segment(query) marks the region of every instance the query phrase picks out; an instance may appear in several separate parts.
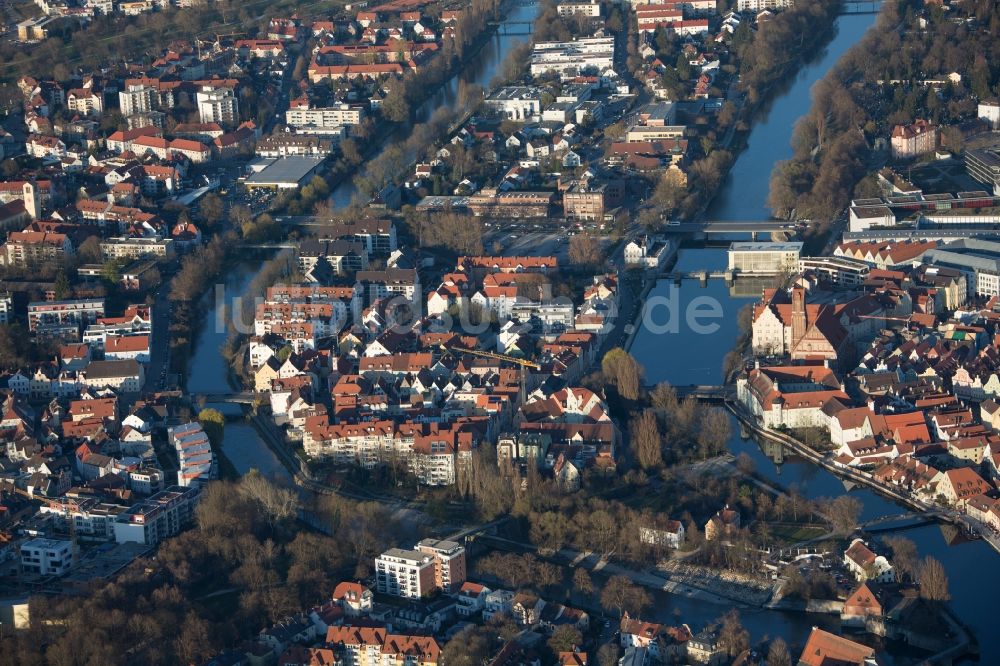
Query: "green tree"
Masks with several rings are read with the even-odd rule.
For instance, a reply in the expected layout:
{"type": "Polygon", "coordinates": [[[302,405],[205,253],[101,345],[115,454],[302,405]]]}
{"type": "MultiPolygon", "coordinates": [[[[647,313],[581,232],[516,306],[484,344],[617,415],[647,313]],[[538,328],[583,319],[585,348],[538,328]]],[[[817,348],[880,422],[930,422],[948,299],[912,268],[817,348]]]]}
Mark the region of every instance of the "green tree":
{"type": "Polygon", "coordinates": [[[109,260],[103,264],[101,271],[101,279],[110,286],[114,286],[118,284],[121,278],[120,268],[119,263],[115,260],[109,260]]]}
{"type": "Polygon", "coordinates": [[[213,447],[217,449],[221,446],[223,440],[225,428],[225,416],[218,410],[211,408],[204,408],[198,414],[198,420],[213,447]]]}
{"type": "Polygon", "coordinates": [[[57,275],[54,285],[54,292],[56,300],[66,300],[71,294],[71,288],[69,280],[64,270],[60,270],[57,275]]]}

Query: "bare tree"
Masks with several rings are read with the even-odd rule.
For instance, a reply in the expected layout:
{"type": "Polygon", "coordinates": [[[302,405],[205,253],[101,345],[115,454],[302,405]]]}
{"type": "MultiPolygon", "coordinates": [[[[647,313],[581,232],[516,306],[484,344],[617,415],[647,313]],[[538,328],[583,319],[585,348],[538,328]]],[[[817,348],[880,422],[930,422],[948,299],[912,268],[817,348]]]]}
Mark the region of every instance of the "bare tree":
{"type": "Polygon", "coordinates": [[[589,233],[581,233],[570,237],[568,255],[571,263],[581,267],[592,268],[598,266],[603,258],[603,254],[600,242],[589,233]]]}
{"type": "Polygon", "coordinates": [[[630,421],[630,432],[632,448],[638,462],[645,469],[655,468],[662,464],[661,435],[657,421],[652,411],[645,410],[630,421]]]}
{"type": "Polygon", "coordinates": [[[936,559],[927,555],[920,564],[919,573],[920,594],[922,598],[936,602],[942,602],[950,599],[949,583],[947,575],[941,563],[936,559]]]}
{"type": "Polygon", "coordinates": [[[817,506],[822,514],[830,523],[836,533],[842,536],[849,535],[858,526],[858,520],[862,507],[860,500],[850,495],[843,495],[831,500],[818,501],[817,506]]]}
{"type": "Polygon", "coordinates": [[[588,595],[594,593],[594,585],[592,580],[586,569],[580,568],[579,567],[574,570],[573,579],[573,587],[580,592],[588,595]]]}
{"type": "Polygon", "coordinates": [[[627,400],[636,400],[639,395],[643,368],[628,352],[620,348],[614,348],[607,353],[602,361],[602,371],[606,378],[614,383],[620,395],[627,400]]]}
{"type": "Polygon", "coordinates": [[[787,645],[783,639],[778,637],[771,642],[768,650],[767,663],[768,666],[792,666],[792,659],[787,645]]]}
{"type": "Polygon", "coordinates": [[[279,487],[254,470],[242,478],[239,485],[239,490],[241,494],[258,504],[271,525],[295,517],[299,508],[298,497],[294,491],[279,487]]]}
{"type": "Polygon", "coordinates": [[[601,598],[601,604],[607,610],[615,610],[621,618],[626,611],[632,616],[638,616],[652,603],[652,599],[647,591],[633,583],[625,576],[617,575],[608,579],[602,591],[601,598]]]}
{"type": "Polygon", "coordinates": [[[718,638],[720,644],[730,657],[734,657],[746,650],[749,646],[749,633],[743,626],[740,621],[738,612],[734,610],[730,610],[723,618],[721,627],[718,638]]]}
{"type": "Polygon", "coordinates": [[[901,582],[905,576],[912,580],[917,578],[919,567],[919,563],[916,545],[913,541],[905,537],[888,537],[884,540],[892,551],[892,560],[896,575],[897,581],[901,582]]]}

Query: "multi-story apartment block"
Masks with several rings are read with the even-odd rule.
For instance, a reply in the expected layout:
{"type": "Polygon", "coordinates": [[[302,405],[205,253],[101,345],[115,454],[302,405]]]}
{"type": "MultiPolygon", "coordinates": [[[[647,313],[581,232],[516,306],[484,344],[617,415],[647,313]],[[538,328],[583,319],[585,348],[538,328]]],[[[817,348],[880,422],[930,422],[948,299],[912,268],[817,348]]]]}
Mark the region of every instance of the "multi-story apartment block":
{"type": "Polygon", "coordinates": [[[69,572],[73,565],[74,556],[73,555],[74,547],[72,541],[41,538],[36,538],[22,543],[20,550],[22,571],[42,576],[60,576],[69,572]]]}
{"type": "Polygon", "coordinates": [[[436,563],[432,555],[417,551],[393,548],[380,555],[376,560],[376,586],[379,593],[406,598],[417,599],[428,596],[436,589],[436,563]]]}
{"type": "Polygon", "coordinates": [[[193,522],[195,505],[199,496],[199,489],[172,486],[132,506],[117,517],[114,527],[115,539],[118,543],[135,542],[148,545],[157,545],[164,539],[177,534],[188,525],[193,522]]]}
{"type": "Polygon", "coordinates": [[[593,18],[601,17],[601,3],[596,0],[569,0],[571,1],[560,2],[557,6],[557,11],[559,15],[564,17],[577,15],[581,15],[593,18]]]}
{"type": "Polygon", "coordinates": [[[360,124],[364,116],[364,110],[359,106],[345,104],[331,107],[313,108],[302,107],[292,108],[286,111],[286,124],[301,130],[308,130],[312,128],[329,128],[346,125],[355,125],[360,124]]]}
{"type": "Polygon", "coordinates": [[[891,150],[893,158],[911,158],[937,149],[939,138],[939,131],[937,126],[923,119],[918,119],[911,125],[897,125],[893,128],[891,136],[891,150]]]}
{"type": "Polygon", "coordinates": [[[203,86],[195,95],[201,123],[218,123],[222,125],[235,125],[239,119],[238,102],[233,89],[220,87],[203,86]]]}
{"type": "Polygon", "coordinates": [[[416,551],[433,556],[435,568],[435,585],[444,592],[449,594],[458,590],[465,581],[466,577],[466,557],[465,548],[457,542],[444,540],[424,539],[416,544],[416,551]]]}
{"type": "Polygon", "coordinates": [[[337,224],[318,228],[316,232],[317,239],[322,241],[335,240],[344,240],[362,243],[365,247],[369,255],[376,254],[390,254],[397,250],[397,236],[395,227],[391,220],[381,219],[368,219],[355,222],[337,224]]]}
{"type": "Polygon", "coordinates": [[[159,98],[158,91],[153,87],[142,84],[131,84],[126,86],[125,90],[119,91],[119,104],[122,115],[127,117],[135,114],[146,113],[156,110],[159,105],[159,98]]]}
{"type": "Polygon", "coordinates": [[[177,452],[179,463],[177,475],[177,485],[184,487],[195,486],[218,477],[218,466],[208,438],[201,425],[195,422],[168,429],[168,439],[177,452]]]}
{"type": "Polygon", "coordinates": [[[30,267],[47,262],[58,261],[63,258],[74,254],[73,246],[67,234],[37,231],[16,231],[9,234],[7,241],[3,246],[2,259],[7,266],[30,267]]]}
{"type": "Polygon", "coordinates": [[[73,300],[33,302],[28,304],[28,318],[29,330],[34,331],[49,325],[70,323],[78,325],[84,325],[94,323],[100,317],[104,317],[105,307],[104,299],[78,299],[73,300]]]}
{"type": "Polygon", "coordinates": [[[114,260],[133,260],[148,256],[155,257],[169,258],[173,257],[175,252],[173,239],[165,238],[143,238],[118,237],[106,239],[100,243],[101,250],[105,259],[114,260]]]}
{"type": "Polygon", "coordinates": [[[9,323],[12,310],[12,298],[9,292],[0,293],[0,324],[5,324],[9,323]]]}

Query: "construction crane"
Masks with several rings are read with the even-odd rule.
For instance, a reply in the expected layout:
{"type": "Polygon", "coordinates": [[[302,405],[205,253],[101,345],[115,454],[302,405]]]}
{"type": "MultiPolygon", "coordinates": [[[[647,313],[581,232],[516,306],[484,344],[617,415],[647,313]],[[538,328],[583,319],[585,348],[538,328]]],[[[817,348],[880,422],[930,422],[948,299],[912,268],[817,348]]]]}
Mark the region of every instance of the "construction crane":
{"type": "Polygon", "coordinates": [[[898,321],[908,323],[911,321],[911,316],[903,317],[884,316],[874,315],[854,315],[859,319],[876,319],[888,321],[898,321]]]}
{"type": "Polygon", "coordinates": [[[81,507],[76,500],[64,497],[53,498],[31,493],[16,486],[12,483],[6,484],[0,484],[0,490],[25,497],[30,500],[38,501],[60,512],[66,524],[72,545],[71,554],[75,566],[78,556],[78,543],[75,520],[73,513],[81,507]]]}
{"type": "Polygon", "coordinates": [[[510,363],[517,365],[520,369],[520,402],[523,404],[526,400],[526,370],[529,368],[535,370],[541,370],[542,366],[538,363],[525,359],[509,355],[486,351],[457,347],[447,347],[442,344],[441,347],[442,351],[447,352],[472,355],[510,363]]]}
{"type": "Polygon", "coordinates": [[[448,352],[469,354],[486,358],[513,363],[524,368],[530,368],[536,370],[541,370],[541,365],[533,361],[514,356],[481,350],[463,348],[459,347],[447,347],[441,344],[441,349],[448,352]]]}

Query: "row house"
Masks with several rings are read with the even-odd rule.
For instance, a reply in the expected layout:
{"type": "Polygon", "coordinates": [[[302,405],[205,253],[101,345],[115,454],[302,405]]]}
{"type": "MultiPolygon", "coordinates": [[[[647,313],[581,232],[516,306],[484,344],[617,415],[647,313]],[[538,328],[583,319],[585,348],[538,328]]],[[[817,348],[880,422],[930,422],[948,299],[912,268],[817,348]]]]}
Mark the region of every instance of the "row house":
{"type": "Polygon", "coordinates": [[[285,324],[308,323],[312,326],[312,333],[317,338],[325,338],[333,336],[340,332],[348,320],[349,313],[347,304],[342,301],[311,303],[264,301],[255,308],[254,335],[259,336],[274,334],[280,337],[281,331],[286,333],[290,330],[281,326],[285,324]],[[273,328],[278,324],[278,332],[273,328]]]}
{"type": "Polygon", "coordinates": [[[61,233],[53,233],[41,231],[16,231],[10,233],[1,249],[0,257],[5,265],[26,268],[35,267],[47,262],[57,262],[75,254],[73,245],[68,235],[61,233]]]}

